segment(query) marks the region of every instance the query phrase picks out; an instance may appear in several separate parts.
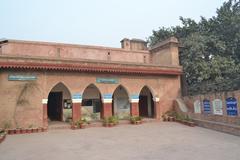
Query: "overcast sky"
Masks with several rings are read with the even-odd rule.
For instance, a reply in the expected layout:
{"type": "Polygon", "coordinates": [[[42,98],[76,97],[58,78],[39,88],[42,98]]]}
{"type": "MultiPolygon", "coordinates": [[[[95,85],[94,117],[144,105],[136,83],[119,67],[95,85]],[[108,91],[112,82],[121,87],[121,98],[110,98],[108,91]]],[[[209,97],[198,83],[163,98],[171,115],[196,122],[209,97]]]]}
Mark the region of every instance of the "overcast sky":
{"type": "Polygon", "coordinates": [[[101,45],[113,47],[120,47],[120,40],[124,38],[136,38],[145,39],[151,35],[152,31],[157,29],[162,26],[168,27],[178,25],[180,25],[179,16],[192,18],[198,21],[201,15],[202,16],[209,18],[216,15],[216,8],[219,8],[225,0],[0,0],[0,38],[16,39],[40,41],[45,41],[94,45],[101,45]]]}

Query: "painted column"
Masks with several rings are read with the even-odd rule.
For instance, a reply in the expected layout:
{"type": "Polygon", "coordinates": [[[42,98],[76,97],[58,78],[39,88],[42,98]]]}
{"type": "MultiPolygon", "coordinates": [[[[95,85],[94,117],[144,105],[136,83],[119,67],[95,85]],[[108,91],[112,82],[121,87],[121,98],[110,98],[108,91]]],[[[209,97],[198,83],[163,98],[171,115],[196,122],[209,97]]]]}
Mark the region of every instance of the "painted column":
{"type": "Polygon", "coordinates": [[[103,100],[103,104],[102,117],[105,118],[113,116],[112,115],[112,94],[105,94],[104,93],[103,98],[102,102],[103,100]]]}
{"type": "Polygon", "coordinates": [[[153,99],[154,103],[154,115],[155,113],[154,118],[160,120],[162,116],[161,106],[160,105],[159,98],[158,97],[154,97],[153,99]]]}
{"type": "Polygon", "coordinates": [[[72,99],[72,121],[74,122],[78,121],[81,117],[81,107],[82,99],[72,99]]]}
{"type": "Polygon", "coordinates": [[[79,120],[80,120],[81,116],[81,108],[82,98],[82,94],[80,93],[74,93],[72,96],[72,121],[75,122],[79,120]]]}
{"type": "Polygon", "coordinates": [[[130,98],[131,105],[130,112],[131,116],[139,116],[139,96],[137,95],[131,95],[131,100],[130,98]]]}
{"type": "Polygon", "coordinates": [[[42,99],[43,111],[43,127],[48,127],[48,120],[47,107],[48,99],[42,99]]]}

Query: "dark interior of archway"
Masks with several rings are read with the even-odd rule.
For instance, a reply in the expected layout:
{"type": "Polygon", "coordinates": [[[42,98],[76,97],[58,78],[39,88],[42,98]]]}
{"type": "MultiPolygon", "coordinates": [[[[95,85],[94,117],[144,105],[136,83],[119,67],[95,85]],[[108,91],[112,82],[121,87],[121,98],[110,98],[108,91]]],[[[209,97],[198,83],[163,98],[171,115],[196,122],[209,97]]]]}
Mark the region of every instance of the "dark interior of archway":
{"type": "Polygon", "coordinates": [[[139,116],[144,117],[153,118],[154,116],[154,106],[153,97],[150,91],[148,89],[148,93],[149,91],[150,93],[150,98],[149,97],[149,96],[145,95],[142,94],[142,90],[139,97],[139,116]],[[147,105],[149,105],[148,103],[148,99],[152,100],[151,101],[150,104],[150,106],[147,105]],[[149,112],[149,108],[150,107],[150,110],[149,112]]]}
{"type": "Polygon", "coordinates": [[[48,118],[52,121],[62,121],[62,116],[63,112],[62,105],[62,100],[63,96],[62,92],[50,92],[48,98],[48,105],[47,109],[48,113],[48,118]]]}

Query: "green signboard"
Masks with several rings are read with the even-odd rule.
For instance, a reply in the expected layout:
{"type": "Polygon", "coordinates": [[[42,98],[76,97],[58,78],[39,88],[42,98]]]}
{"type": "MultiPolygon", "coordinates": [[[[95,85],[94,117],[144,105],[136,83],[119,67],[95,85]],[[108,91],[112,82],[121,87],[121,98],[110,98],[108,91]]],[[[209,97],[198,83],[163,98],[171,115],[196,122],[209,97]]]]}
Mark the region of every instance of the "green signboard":
{"type": "Polygon", "coordinates": [[[118,83],[118,79],[110,78],[96,78],[96,82],[98,83],[102,83],[113,84],[117,84],[118,83]]]}
{"type": "Polygon", "coordinates": [[[37,80],[37,76],[33,75],[8,75],[8,80],[11,81],[32,81],[37,80]]]}

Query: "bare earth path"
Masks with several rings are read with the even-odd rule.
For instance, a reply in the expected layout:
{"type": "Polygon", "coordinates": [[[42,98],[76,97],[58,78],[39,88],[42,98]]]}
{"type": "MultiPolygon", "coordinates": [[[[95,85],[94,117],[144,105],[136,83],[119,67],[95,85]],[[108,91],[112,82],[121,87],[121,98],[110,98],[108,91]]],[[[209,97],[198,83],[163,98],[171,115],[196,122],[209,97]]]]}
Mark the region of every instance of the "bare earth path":
{"type": "Polygon", "coordinates": [[[44,133],[39,133],[24,135],[18,135],[8,136],[6,140],[0,145],[0,160],[135,160],[216,160],[240,160],[240,137],[230,135],[198,127],[193,128],[176,123],[159,122],[157,123],[149,123],[137,126],[131,125],[123,125],[112,128],[102,128],[104,127],[89,128],[82,130],[54,130],[44,133]]]}

